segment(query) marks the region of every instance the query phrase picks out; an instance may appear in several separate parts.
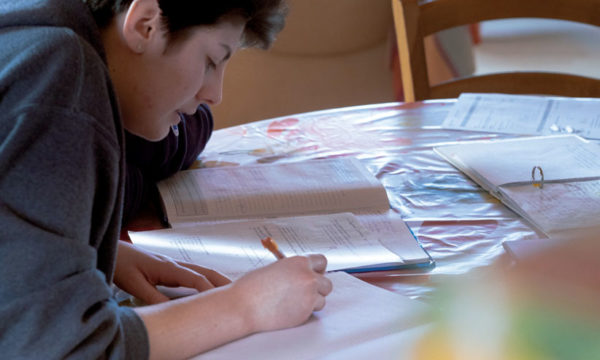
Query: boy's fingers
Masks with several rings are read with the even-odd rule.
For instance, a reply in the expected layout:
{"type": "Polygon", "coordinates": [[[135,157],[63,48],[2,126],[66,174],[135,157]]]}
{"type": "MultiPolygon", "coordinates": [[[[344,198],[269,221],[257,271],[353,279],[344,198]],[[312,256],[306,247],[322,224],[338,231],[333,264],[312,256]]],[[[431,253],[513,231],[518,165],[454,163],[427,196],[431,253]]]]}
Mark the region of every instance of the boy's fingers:
{"type": "Polygon", "coordinates": [[[157,290],[154,285],[151,284],[144,279],[140,279],[136,284],[136,297],[140,299],[147,304],[155,304],[165,302],[169,300],[169,298],[157,290]]]}
{"type": "Polygon", "coordinates": [[[323,309],[326,303],[325,297],[323,296],[318,296],[315,302],[314,309],[314,311],[318,311],[323,309]]]}
{"type": "Polygon", "coordinates": [[[325,272],[327,265],[327,261],[326,257],[320,254],[312,254],[307,256],[310,266],[313,270],[314,271],[322,274],[325,272]]]}
{"type": "Polygon", "coordinates": [[[160,276],[157,280],[157,285],[161,285],[175,287],[179,286],[184,287],[193,288],[201,292],[216,287],[205,276],[194,271],[186,267],[173,264],[166,266],[164,270],[159,272],[160,276]]]}
{"type": "Polygon", "coordinates": [[[209,269],[193,264],[182,262],[178,262],[179,266],[185,267],[199,274],[201,274],[216,287],[217,287],[229,284],[232,282],[230,279],[217,271],[209,269]]]}
{"type": "Polygon", "coordinates": [[[332,281],[328,278],[324,276],[321,276],[318,280],[318,292],[320,295],[327,296],[332,291],[333,287],[332,281]]]}

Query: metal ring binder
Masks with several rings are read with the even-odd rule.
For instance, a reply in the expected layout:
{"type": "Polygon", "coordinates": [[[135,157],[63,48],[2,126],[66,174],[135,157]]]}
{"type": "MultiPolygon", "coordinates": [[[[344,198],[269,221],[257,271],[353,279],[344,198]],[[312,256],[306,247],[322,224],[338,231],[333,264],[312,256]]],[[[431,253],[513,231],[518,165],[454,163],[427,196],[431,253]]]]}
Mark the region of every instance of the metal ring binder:
{"type": "Polygon", "coordinates": [[[533,186],[537,187],[541,189],[543,188],[544,182],[544,174],[542,168],[539,166],[534,166],[532,169],[531,175],[532,181],[533,186]],[[539,182],[536,179],[536,170],[538,170],[540,178],[539,182]]]}

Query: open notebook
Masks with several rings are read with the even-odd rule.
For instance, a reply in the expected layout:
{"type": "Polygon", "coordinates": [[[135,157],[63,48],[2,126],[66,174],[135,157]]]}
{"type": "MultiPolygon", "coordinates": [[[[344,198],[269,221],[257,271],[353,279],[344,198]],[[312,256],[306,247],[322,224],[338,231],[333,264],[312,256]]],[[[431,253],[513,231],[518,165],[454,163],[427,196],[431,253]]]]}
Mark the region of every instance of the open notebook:
{"type": "Polygon", "coordinates": [[[583,229],[600,227],[600,145],[575,135],[559,135],[555,136],[531,137],[503,140],[468,142],[453,145],[437,147],[434,150],[452,164],[544,233],[551,235],[583,229]]]}

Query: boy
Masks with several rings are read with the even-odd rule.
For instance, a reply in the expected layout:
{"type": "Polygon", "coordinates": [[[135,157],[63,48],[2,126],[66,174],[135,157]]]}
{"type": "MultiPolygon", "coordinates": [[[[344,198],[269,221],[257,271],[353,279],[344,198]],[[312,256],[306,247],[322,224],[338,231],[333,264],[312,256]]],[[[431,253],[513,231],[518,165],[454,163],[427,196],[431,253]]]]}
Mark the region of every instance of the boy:
{"type": "Polygon", "coordinates": [[[224,0],[200,1],[146,0],[0,0],[0,265],[0,353],[6,358],[185,358],[254,332],[294,326],[304,322],[314,310],[321,309],[332,285],[323,275],[327,261],[320,255],[288,258],[253,272],[232,283],[213,271],[155,256],[118,241],[123,193],[124,165],[123,129],[149,140],[162,140],[182,114],[193,114],[201,103],[219,103],[225,62],[241,45],[269,44],[271,31],[281,20],[281,0],[224,0]],[[153,297],[159,304],[133,309],[119,307],[111,297],[110,286],[114,274],[115,283],[136,296],[153,297]],[[157,295],[154,284],[195,287],[200,290],[217,287],[193,296],[166,302],[157,295]]]}

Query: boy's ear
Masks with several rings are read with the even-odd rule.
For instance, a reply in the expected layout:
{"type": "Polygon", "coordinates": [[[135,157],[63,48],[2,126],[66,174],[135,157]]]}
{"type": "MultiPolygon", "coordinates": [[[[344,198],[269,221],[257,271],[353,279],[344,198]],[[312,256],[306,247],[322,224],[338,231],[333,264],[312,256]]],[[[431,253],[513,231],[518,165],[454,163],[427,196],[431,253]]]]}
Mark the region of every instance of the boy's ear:
{"type": "Polygon", "coordinates": [[[125,43],[134,53],[143,53],[153,41],[161,36],[160,26],[161,24],[161,11],[157,0],[134,0],[130,5],[124,17],[122,32],[125,43]]]}

